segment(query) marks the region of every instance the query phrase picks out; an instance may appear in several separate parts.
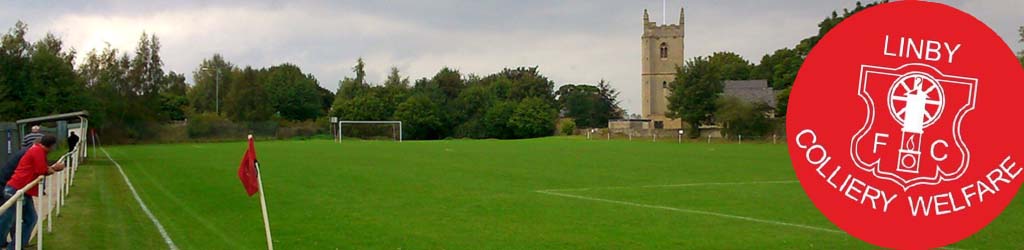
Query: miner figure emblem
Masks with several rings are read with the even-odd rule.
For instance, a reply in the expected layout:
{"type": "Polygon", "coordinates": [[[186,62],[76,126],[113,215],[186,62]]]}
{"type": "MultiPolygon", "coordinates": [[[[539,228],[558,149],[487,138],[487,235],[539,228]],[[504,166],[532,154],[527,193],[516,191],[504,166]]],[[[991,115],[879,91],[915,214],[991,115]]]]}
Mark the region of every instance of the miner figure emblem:
{"type": "Polygon", "coordinates": [[[894,119],[902,126],[902,136],[899,160],[899,167],[896,171],[918,174],[920,166],[921,147],[925,129],[936,122],[943,111],[944,97],[941,86],[932,76],[918,72],[911,72],[903,75],[894,82],[889,92],[889,110],[894,119]],[[934,106],[933,110],[928,108],[928,106],[934,106]]]}
{"type": "Polygon", "coordinates": [[[857,166],[881,179],[892,181],[905,189],[918,185],[933,185],[960,177],[967,168],[971,153],[960,132],[962,122],[970,111],[974,109],[977,79],[947,75],[928,65],[920,64],[909,64],[898,68],[892,68],[863,65],[858,94],[865,101],[867,114],[865,124],[853,137],[851,143],[851,153],[857,166]]]}

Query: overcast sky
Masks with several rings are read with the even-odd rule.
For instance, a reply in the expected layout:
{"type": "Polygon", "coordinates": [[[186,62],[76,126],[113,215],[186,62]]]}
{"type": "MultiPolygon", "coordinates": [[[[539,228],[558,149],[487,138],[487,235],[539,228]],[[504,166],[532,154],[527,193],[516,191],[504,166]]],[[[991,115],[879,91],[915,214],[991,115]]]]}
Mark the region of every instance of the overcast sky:
{"type": "MultiPolygon", "coordinates": [[[[29,39],[34,41],[51,31],[82,53],[92,49],[101,49],[108,43],[123,51],[133,51],[141,32],[155,33],[162,41],[162,54],[166,69],[185,73],[189,78],[203,58],[219,52],[236,65],[263,67],[289,62],[316,76],[325,88],[336,90],[339,79],[352,75],[351,67],[359,56],[365,59],[370,82],[379,83],[390,67],[395,66],[412,79],[431,76],[444,66],[455,67],[464,73],[489,74],[507,67],[536,66],[558,85],[569,83],[593,83],[605,78],[623,93],[619,96],[623,105],[631,114],[640,112],[640,36],[642,32],[642,13],[645,8],[651,12],[651,19],[662,23],[662,0],[547,1],[529,0],[507,1],[436,0],[426,1],[208,1],[182,0],[160,3],[145,1],[6,1],[0,11],[0,25],[7,29],[20,19],[29,24],[29,39]]],[[[694,0],[680,1],[668,1],[667,19],[669,23],[679,22],[679,7],[686,7],[685,57],[689,58],[719,51],[733,51],[756,63],[765,54],[780,48],[794,46],[799,40],[817,33],[817,24],[833,11],[854,6],[855,0],[820,1],[814,0],[738,0],[730,1],[694,0]]],[[[988,24],[1014,48],[1018,48],[1016,28],[1024,23],[1024,0],[986,0],[964,1],[948,0],[943,2],[969,12],[988,24]]]]}

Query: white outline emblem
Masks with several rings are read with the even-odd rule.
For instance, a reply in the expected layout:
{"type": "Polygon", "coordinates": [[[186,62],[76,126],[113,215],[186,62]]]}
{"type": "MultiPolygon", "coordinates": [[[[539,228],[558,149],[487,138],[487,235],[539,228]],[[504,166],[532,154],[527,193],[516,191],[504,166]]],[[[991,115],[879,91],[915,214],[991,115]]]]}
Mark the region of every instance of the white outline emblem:
{"type": "MultiPolygon", "coordinates": [[[[865,123],[852,138],[850,151],[853,161],[858,168],[871,173],[877,178],[890,181],[902,187],[906,190],[919,185],[936,185],[943,182],[959,179],[968,169],[970,160],[970,152],[961,135],[961,123],[968,112],[974,110],[978,83],[978,79],[944,74],[934,67],[924,64],[913,63],[894,68],[881,67],[862,64],[858,88],[858,95],[865,103],[867,109],[865,123]],[[892,76],[899,78],[893,84],[887,94],[890,116],[882,117],[894,119],[899,124],[903,126],[904,138],[910,130],[910,135],[920,135],[924,133],[923,129],[934,124],[942,114],[942,110],[946,108],[946,94],[941,85],[948,84],[967,85],[970,89],[966,104],[958,110],[952,124],[952,132],[953,143],[962,155],[959,165],[954,171],[946,172],[941,168],[937,168],[933,176],[928,173],[918,173],[912,169],[897,168],[898,172],[918,174],[920,176],[906,179],[895,173],[880,170],[880,159],[872,162],[867,162],[858,154],[860,145],[858,144],[872,129],[878,116],[873,98],[867,91],[867,77],[873,74],[892,76]],[[920,84],[930,81],[938,90],[937,99],[925,97],[915,102],[921,105],[939,105],[938,110],[934,114],[920,108],[915,108],[919,111],[924,111],[923,120],[906,122],[902,119],[906,115],[894,107],[894,92],[900,83],[911,77],[916,77],[915,83],[920,84]]],[[[915,150],[904,150],[903,139],[901,143],[901,160],[904,154],[920,154],[920,149],[922,145],[918,144],[915,150]]],[[[922,89],[919,84],[915,91],[919,90],[926,95],[934,90],[933,88],[922,89]]],[[[909,102],[905,97],[897,96],[895,101],[909,102]]],[[[920,164],[919,160],[915,160],[914,164],[920,164]]],[[[922,139],[917,137],[918,142],[922,139]]]]}

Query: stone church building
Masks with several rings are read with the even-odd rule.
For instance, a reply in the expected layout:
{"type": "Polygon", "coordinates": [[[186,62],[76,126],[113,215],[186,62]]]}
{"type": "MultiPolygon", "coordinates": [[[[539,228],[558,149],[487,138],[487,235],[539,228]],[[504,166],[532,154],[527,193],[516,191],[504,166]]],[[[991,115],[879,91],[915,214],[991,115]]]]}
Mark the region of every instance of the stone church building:
{"type": "MultiPolygon", "coordinates": [[[[625,126],[623,122],[629,122],[639,124],[644,124],[643,129],[658,129],[673,130],[682,129],[684,124],[681,120],[667,118],[670,91],[669,86],[675,79],[676,69],[684,64],[685,9],[680,9],[680,16],[678,24],[659,24],[650,20],[647,10],[643,12],[642,57],[642,70],[641,74],[642,96],[642,119],[623,120],[617,121],[617,126],[625,126]]],[[[742,81],[725,81],[723,96],[731,96],[750,103],[764,103],[774,107],[776,102],[775,96],[776,92],[768,86],[767,80],[746,80],[742,81]]],[[[716,124],[706,126],[710,130],[719,129],[721,125],[716,124]]],[[[633,124],[628,127],[638,127],[633,124]]],[[[773,117],[775,114],[766,114],[773,117]]]]}
{"type": "Polygon", "coordinates": [[[684,9],[680,9],[679,24],[658,24],[649,20],[648,11],[644,10],[643,18],[642,53],[642,115],[644,119],[651,121],[655,129],[681,129],[683,125],[679,119],[671,119],[666,116],[668,109],[669,84],[675,79],[676,68],[683,65],[684,61],[684,9]]]}

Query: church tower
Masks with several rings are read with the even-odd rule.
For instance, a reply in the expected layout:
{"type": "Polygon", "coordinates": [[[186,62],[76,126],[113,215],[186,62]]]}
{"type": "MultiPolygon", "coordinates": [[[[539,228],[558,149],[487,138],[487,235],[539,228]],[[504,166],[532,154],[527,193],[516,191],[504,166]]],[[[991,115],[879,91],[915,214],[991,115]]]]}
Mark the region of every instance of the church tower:
{"type": "Polygon", "coordinates": [[[684,62],[684,9],[680,10],[679,24],[659,24],[650,21],[646,8],[643,15],[642,56],[642,116],[653,121],[655,128],[664,129],[682,129],[682,123],[679,119],[667,119],[669,86],[675,78],[676,68],[682,66],[684,62]]]}

